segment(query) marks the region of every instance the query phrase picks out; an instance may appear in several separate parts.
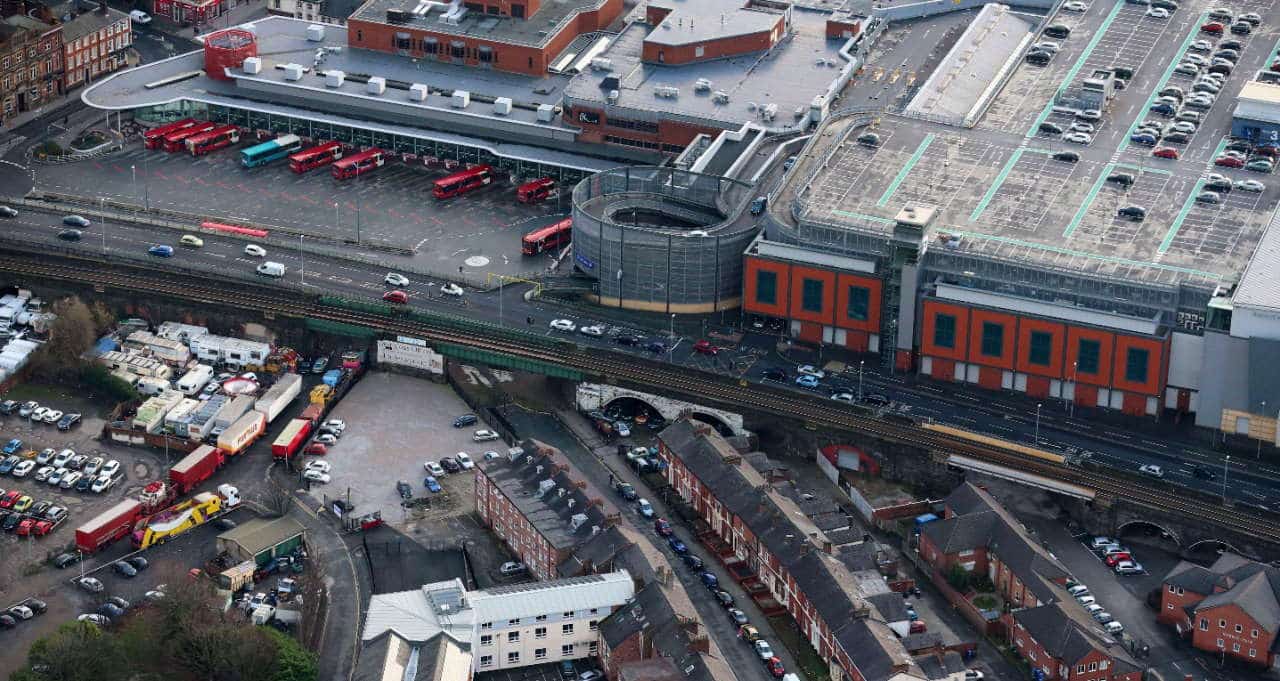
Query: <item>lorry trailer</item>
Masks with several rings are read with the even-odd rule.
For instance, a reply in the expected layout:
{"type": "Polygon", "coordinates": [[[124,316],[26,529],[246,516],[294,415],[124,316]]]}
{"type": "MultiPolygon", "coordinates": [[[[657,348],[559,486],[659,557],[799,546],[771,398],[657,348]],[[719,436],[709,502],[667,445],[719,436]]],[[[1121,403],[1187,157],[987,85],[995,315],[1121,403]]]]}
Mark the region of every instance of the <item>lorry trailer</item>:
{"type": "Polygon", "coordinates": [[[279,460],[289,460],[298,452],[305,443],[312,427],[312,422],[306,419],[298,418],[291,421],[272,444],[272,458],[279,460]]]}
{"type": "Polygon", "coordinates": [[[179,494],[185,494],[210,477],[225,461],[224,454],[220,449],[206,445],[201,445],[173,466],[169,472],[169,479],[177,489],[179,494]]]}
{"type": "Polygon", "coordinates": [[[108,544],[127,535],[142,512],[142,503],[135,499],[125,499],[106,511],[78,527],[75,533],[75,541],[77,549],[86,554],[93,553],[108,544]]]}

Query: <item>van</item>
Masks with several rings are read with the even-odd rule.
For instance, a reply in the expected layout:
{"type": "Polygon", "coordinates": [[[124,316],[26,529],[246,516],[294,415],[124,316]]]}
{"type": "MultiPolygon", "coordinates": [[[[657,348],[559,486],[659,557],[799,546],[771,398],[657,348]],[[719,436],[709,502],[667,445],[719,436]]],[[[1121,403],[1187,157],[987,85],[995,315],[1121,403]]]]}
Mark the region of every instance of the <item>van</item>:
{"type": "Polygon", "coordinates": [[[261,275],[279,278],[285,275],[286,269],[283,264],[276,262],[269,261],[261,264],[256,268],[256,272],[261,275]]]}
{"type": "Polygon", "coordinates": [[[752,202],[750,208],[750,213],[753,215],[759,215],[763,213],[766,207],[767,201],[766,196],[757,196],[752,202]]]}
{"type": "Polygon", "coordinates": [[[129,13],[131,21],[136,24],[142,25],[146,25],[150,23],[152,19],[146,12],[139,10],[134,10],[129,13]]]}

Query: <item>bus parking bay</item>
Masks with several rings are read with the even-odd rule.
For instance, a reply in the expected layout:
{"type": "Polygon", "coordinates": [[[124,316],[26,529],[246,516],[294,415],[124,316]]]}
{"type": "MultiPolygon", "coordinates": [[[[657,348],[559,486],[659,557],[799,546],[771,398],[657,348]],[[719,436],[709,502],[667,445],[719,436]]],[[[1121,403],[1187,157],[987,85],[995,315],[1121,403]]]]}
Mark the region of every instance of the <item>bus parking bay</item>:
{"type": "MultiPolygon", "coordinates": [[[[410,264],[414,269],[445,274],[459,269],[515,275],[546,266],[543,258],[521,258],[521,236],[558,220],[566,209],[561,206],[565,192],[538,203],[518,203],[513,178],[502,177],[483,189],[443,201],[432,198],[433,183],[448,173],[444,170],[403,163],[394,155],[381,167],[348,180],[336,180],[326,165],[302,174],[290,173],[288,161],[278,160],[260,168],[243,168],[238,148],[228,148],[196,158],[185,152],[166,153],[134,143],[115,154],[81,163],[43,166],[37,174],[37,189],[207,215],[226,223],[277,226],[338,240],[374,239],[416,250],[410,264]]],[[[157,236],[157,242],[177,241],[167,230],[157,236]]]]}

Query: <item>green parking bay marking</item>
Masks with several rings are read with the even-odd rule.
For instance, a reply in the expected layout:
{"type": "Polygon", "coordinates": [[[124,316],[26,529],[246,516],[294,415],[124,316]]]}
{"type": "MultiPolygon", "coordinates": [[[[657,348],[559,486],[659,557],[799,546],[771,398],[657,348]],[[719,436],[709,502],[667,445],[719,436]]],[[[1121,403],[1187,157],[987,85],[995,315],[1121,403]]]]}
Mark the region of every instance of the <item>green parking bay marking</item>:
{"type": "Polygon", "coordinates": [[[1081,222],[1095,198],[1100,191],[1108,176],[1110,176],[1115,167],[1115,164],[1108,164],[1103,170],[1063,233],[1063,238],[1070,238],[1081,222]]]}
{"type": "Polygon", "coordinates": [[[1024,152],[1047,154],[1055,153],[1047,150],[1033,148],[1021,147],[1016,149],[970,216],[968,221],[977,221],[993,199],[997,192],[1022,156],[1024,152]]]}
{"type": "Polygon", "coordinates": [[[1049,116],[1057,98],[1074,80],[1110,26],[1114,21],[1125,4],[1124,0],[1119,0],[1092,37],[1085,49],[1060,84],[1058,88],[1034,122],[1029,131],[1025,134],[1025,138],[1032,138],[1037,134],[1039,127],[1049,116]]]}
{"type": "Polygon", "coordinates": [[[935,133],[929,133],[922,141],[910,159],[899,172],[889,186],[882,195],[877,203],[878,207],[886,206],[893,194],[909,174],[911,170],[920,160],[935,137],[935,133]]]}
{"type": "MultiPolygon", "coordinates": [[[[1132,135],[1140,122],[1150,110],[1160,91],[1164,89],[1178,64],[1182,63],[1180,59],[1171,59],[1169,64],[1157,85],[1152,91],[1144,105],[1142,112],[1132,123],[1130,127],[1121,140],[1117,151],[1122,153],[1128,146],[1132,135]]],[[[1199,28],[1208,18],[1208,12],[1201,14],[1198,20],[1192,24],[1191,30],[1184,40],[1176,54],[1185,54],[1188,48],[1199,33],[1199,28]]]]}
{"type": "Polygon", "coordinates": [[[1181,226],[1185,220],[1196,201],[1197,196],[1201,193],[1206,181],[1202,179],[1197,182],[1165,236],[1158,249],[1158,253],[1163,254],[1170,248],[1181,226]]]}

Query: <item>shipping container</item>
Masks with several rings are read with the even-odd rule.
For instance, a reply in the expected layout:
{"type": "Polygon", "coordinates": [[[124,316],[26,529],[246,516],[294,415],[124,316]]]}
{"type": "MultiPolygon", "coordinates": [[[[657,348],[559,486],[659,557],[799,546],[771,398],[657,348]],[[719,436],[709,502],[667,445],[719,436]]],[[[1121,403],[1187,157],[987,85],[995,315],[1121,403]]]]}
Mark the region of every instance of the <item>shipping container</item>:
{"type": "Polygon", "coordinates": [[[277,439],[273,442],[272,449],[273,458],[283,460],[291,459],[305,443],[312,427],[312,422],[305,419],[300,418],[290,421],[277,439]]]}
{"type": "Polygon", "coordinates": [[[268,422],[274,421],[277,416],[300,394],[302,385],[302,376],[292,373],[288,373],[281,376],[279,380],[256,401],[254,409],[264,414],[268,422]]]}
{"type": "Polygon", "coordinates": [[[217,446],[227,456],[234,456],[245,450],[265,431],[266,419],[265,415],[257,411],[250,411],[243,415],[226,429],[218,438],[217,446]]]}
{"type": "Polygon", "coordinates": [[[79,551],[87,554],[92,553],[109,543],[127,535],[142,512],[142,505],[137,499],[126,499],[77,528],[75,535],[76,546],[79,551]]]}
{"type": "Polygon", "coordinates": [[[169,479],[178,490],[178,494],[185,494],[210,477],[224,462],[224,455],[221,450],[207,445],[201,445],[173,466],[169,472],[169,479]]]}

